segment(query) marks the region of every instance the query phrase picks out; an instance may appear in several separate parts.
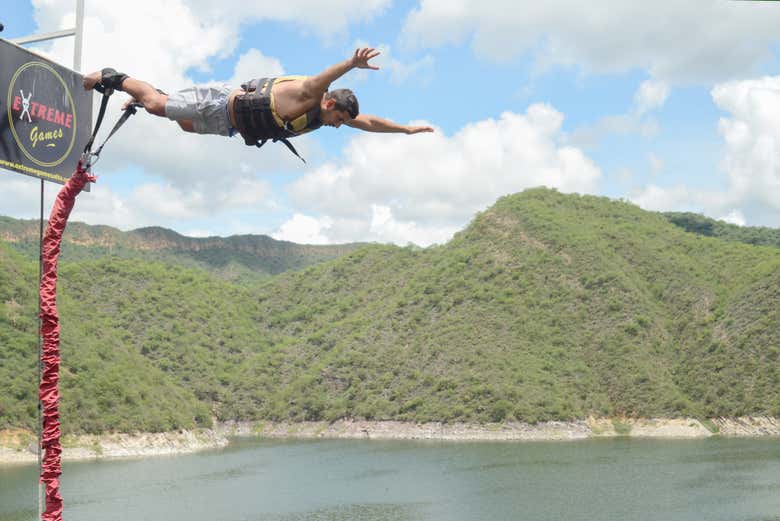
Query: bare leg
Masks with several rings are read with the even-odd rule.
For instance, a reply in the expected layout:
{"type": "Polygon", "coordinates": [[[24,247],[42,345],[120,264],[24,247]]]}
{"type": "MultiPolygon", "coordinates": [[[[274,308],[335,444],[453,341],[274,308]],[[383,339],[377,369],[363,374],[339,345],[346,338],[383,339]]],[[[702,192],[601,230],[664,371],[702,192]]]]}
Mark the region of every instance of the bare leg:
{"type": "MultiPolygon", "coordinates": [[[[194,125],[192,120],[176,120],[177,124],[181,127],[181,129],[187,132],[194,132],[194,125]]],[[[121,110],[126,110],[134,103],[136,103],[136,100],[131,98],[132,99],[127,100],[123,106],[121,110]]]]}
{"type": "Polygon", "coordinates": [[[182,121],[177,121],[177,122],[182,129],[183,130],[187,132],[195,132],[194,129],[193,122],[190,120],[180,120],[182,121]]]}
{"type": "MultiPolygon", "coordinates": [[[[167,95],[161,93],[149,84],[145,82],[128,77],[122,83],[122,90],[130,95],[133,99],[142,104],[148,113],[158,116],[165,117],[165,107],[167,100],[167,95]]],[[[85,90],[91,90],[101,79],[101,72],[97,71],[84,77],[83,83],[85,90]]]]}
{"type": "Polygon", "coordinates": [[[157,116],[165,117],[165,107],[168,96],[159,92],[148,83],[129,77],[122,82],[122,90],[130,95],[136,100],[143,105],[147,112],[157,116]]]}
{"type": "MultiPolygon", "coordinates": [[[[136,102],[141,103],[148,112],[157,116],[165,117],[165,107],[168,98],[166,94],[162,94],[148,83],[128,77],[122,83],[122,90],[133,97],[123,105],[123,110],[127,109],[132,103],[136,102]]],[[[91,90],[95,85],[101,81],[102,77],[101,70],[85,76],[84,75],[83,85],[86,90],[91,90]]],[[[176,121],[182,129],[187,132],[194,132],[193,122],[189,120],[176,121]]]]}

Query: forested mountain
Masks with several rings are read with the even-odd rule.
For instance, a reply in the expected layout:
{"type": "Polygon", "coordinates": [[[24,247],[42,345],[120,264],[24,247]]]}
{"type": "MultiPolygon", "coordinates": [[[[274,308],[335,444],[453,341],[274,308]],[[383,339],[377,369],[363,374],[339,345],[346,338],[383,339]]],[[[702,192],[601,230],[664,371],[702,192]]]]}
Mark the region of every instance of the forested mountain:
{"type": "MultiPolygon", "coordinates": [[[[63,262],[116,258],[152,261],[185,267],[202,269],[224,279],[236,282],[254,282],[285,271],[298,269],[327,260],[336,258],[356,249],[360,244],[328,245],[304,245],[276,240],[264,235],[238,235],[225,238],[220,237],[195,238],[183,236],[171,230],[158,227],[142,228],[126,232],[107,226],[95,226],[74,222],[68,224],[62,258],[63,262]]],[[[40,224],[38,220],[19,220],[0,216],[0,237],[27,258],[37,260],[40,240],[40,224]]]]}
{"type": "MultiPolygon", "coordinates": [[[[149,259],[75,258],[61,264],[60,307],[62,318],[62,418],[65,431],[164,430],[210,424],[211,419],[293,420],[355,418],[486,422],[514,419],[528,421],[626,415],[642,417],[780,415],[780,249],[726,241],[687,232],[661,214],[647,212],[625,202],[535,189],[502,198],[446,244],[425,249],[367,245],[331,261],[277,275],[260,284],[238,285],[204,270],[149,259]]],[[[35,263],[0,243],[0,421],[0,426],[34,427],[36,419],[35,263]]]]}

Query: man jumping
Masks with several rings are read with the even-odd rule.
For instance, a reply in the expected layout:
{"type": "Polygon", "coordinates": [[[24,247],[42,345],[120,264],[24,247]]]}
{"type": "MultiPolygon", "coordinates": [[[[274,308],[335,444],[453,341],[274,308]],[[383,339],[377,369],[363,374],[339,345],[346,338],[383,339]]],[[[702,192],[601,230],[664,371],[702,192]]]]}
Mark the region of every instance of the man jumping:
{"type": "Polygon", "coordinates": [[[84,76],[83,87],[88,90],[99,84],[106,88],[127,92],[133,99],[124,104],[126,109],[131,103],[139,103],[151,114],[175,120],[184,131],[229,136],[240,133],[247,145],[261,146],[268,140],[284,142],[294,154],[299,155],[288,139],[316,129],[324,125],[338,128],[343,124],[363,131],[413,134],[433,131],[433,127],[403,125],[372,115],[360,114],[357,98],[350,89],[328,90],[330,84],[353,68],[379,70],[368,61],[381,53],[372,48],[358,48],[351,58],[329,67],[315,76],[286,76],[250,80],[237,90],[225,84],[198,85],[168,95],[146,83],[109,68],[84,76]]]}

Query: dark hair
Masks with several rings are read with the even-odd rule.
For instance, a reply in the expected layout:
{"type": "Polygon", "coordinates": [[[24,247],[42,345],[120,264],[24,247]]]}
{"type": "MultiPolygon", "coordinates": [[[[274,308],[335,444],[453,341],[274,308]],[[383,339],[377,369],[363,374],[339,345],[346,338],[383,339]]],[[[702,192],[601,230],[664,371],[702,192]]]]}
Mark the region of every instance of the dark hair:
{"type": "Polygon", "coordinates": [[[347,112],[353,120],[359,113],[359,105],[355,95],[350,89],[337,89],[332,91],[327,92],[325,96],[326,100],[332,99],[336,101],[334,108],[337,110],[347,112]]]}

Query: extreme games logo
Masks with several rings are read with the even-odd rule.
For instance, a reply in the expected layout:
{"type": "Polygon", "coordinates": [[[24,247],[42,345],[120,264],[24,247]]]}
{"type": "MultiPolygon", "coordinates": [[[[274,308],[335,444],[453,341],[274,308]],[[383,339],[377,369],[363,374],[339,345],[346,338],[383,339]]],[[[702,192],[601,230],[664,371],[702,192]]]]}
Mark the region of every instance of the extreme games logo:
{"type": "Polygon", "coordinates": [[[77,132],[76,109],[72,95],[66,83],[54,68],[42,61],[31,61],[20,66],[13,75],[8,88],[7,108],[8,112],[8,125],[18,147],[30,161],[41,167],[53,167],[62,163],[69,155],[75,143],[77,132]]]}

